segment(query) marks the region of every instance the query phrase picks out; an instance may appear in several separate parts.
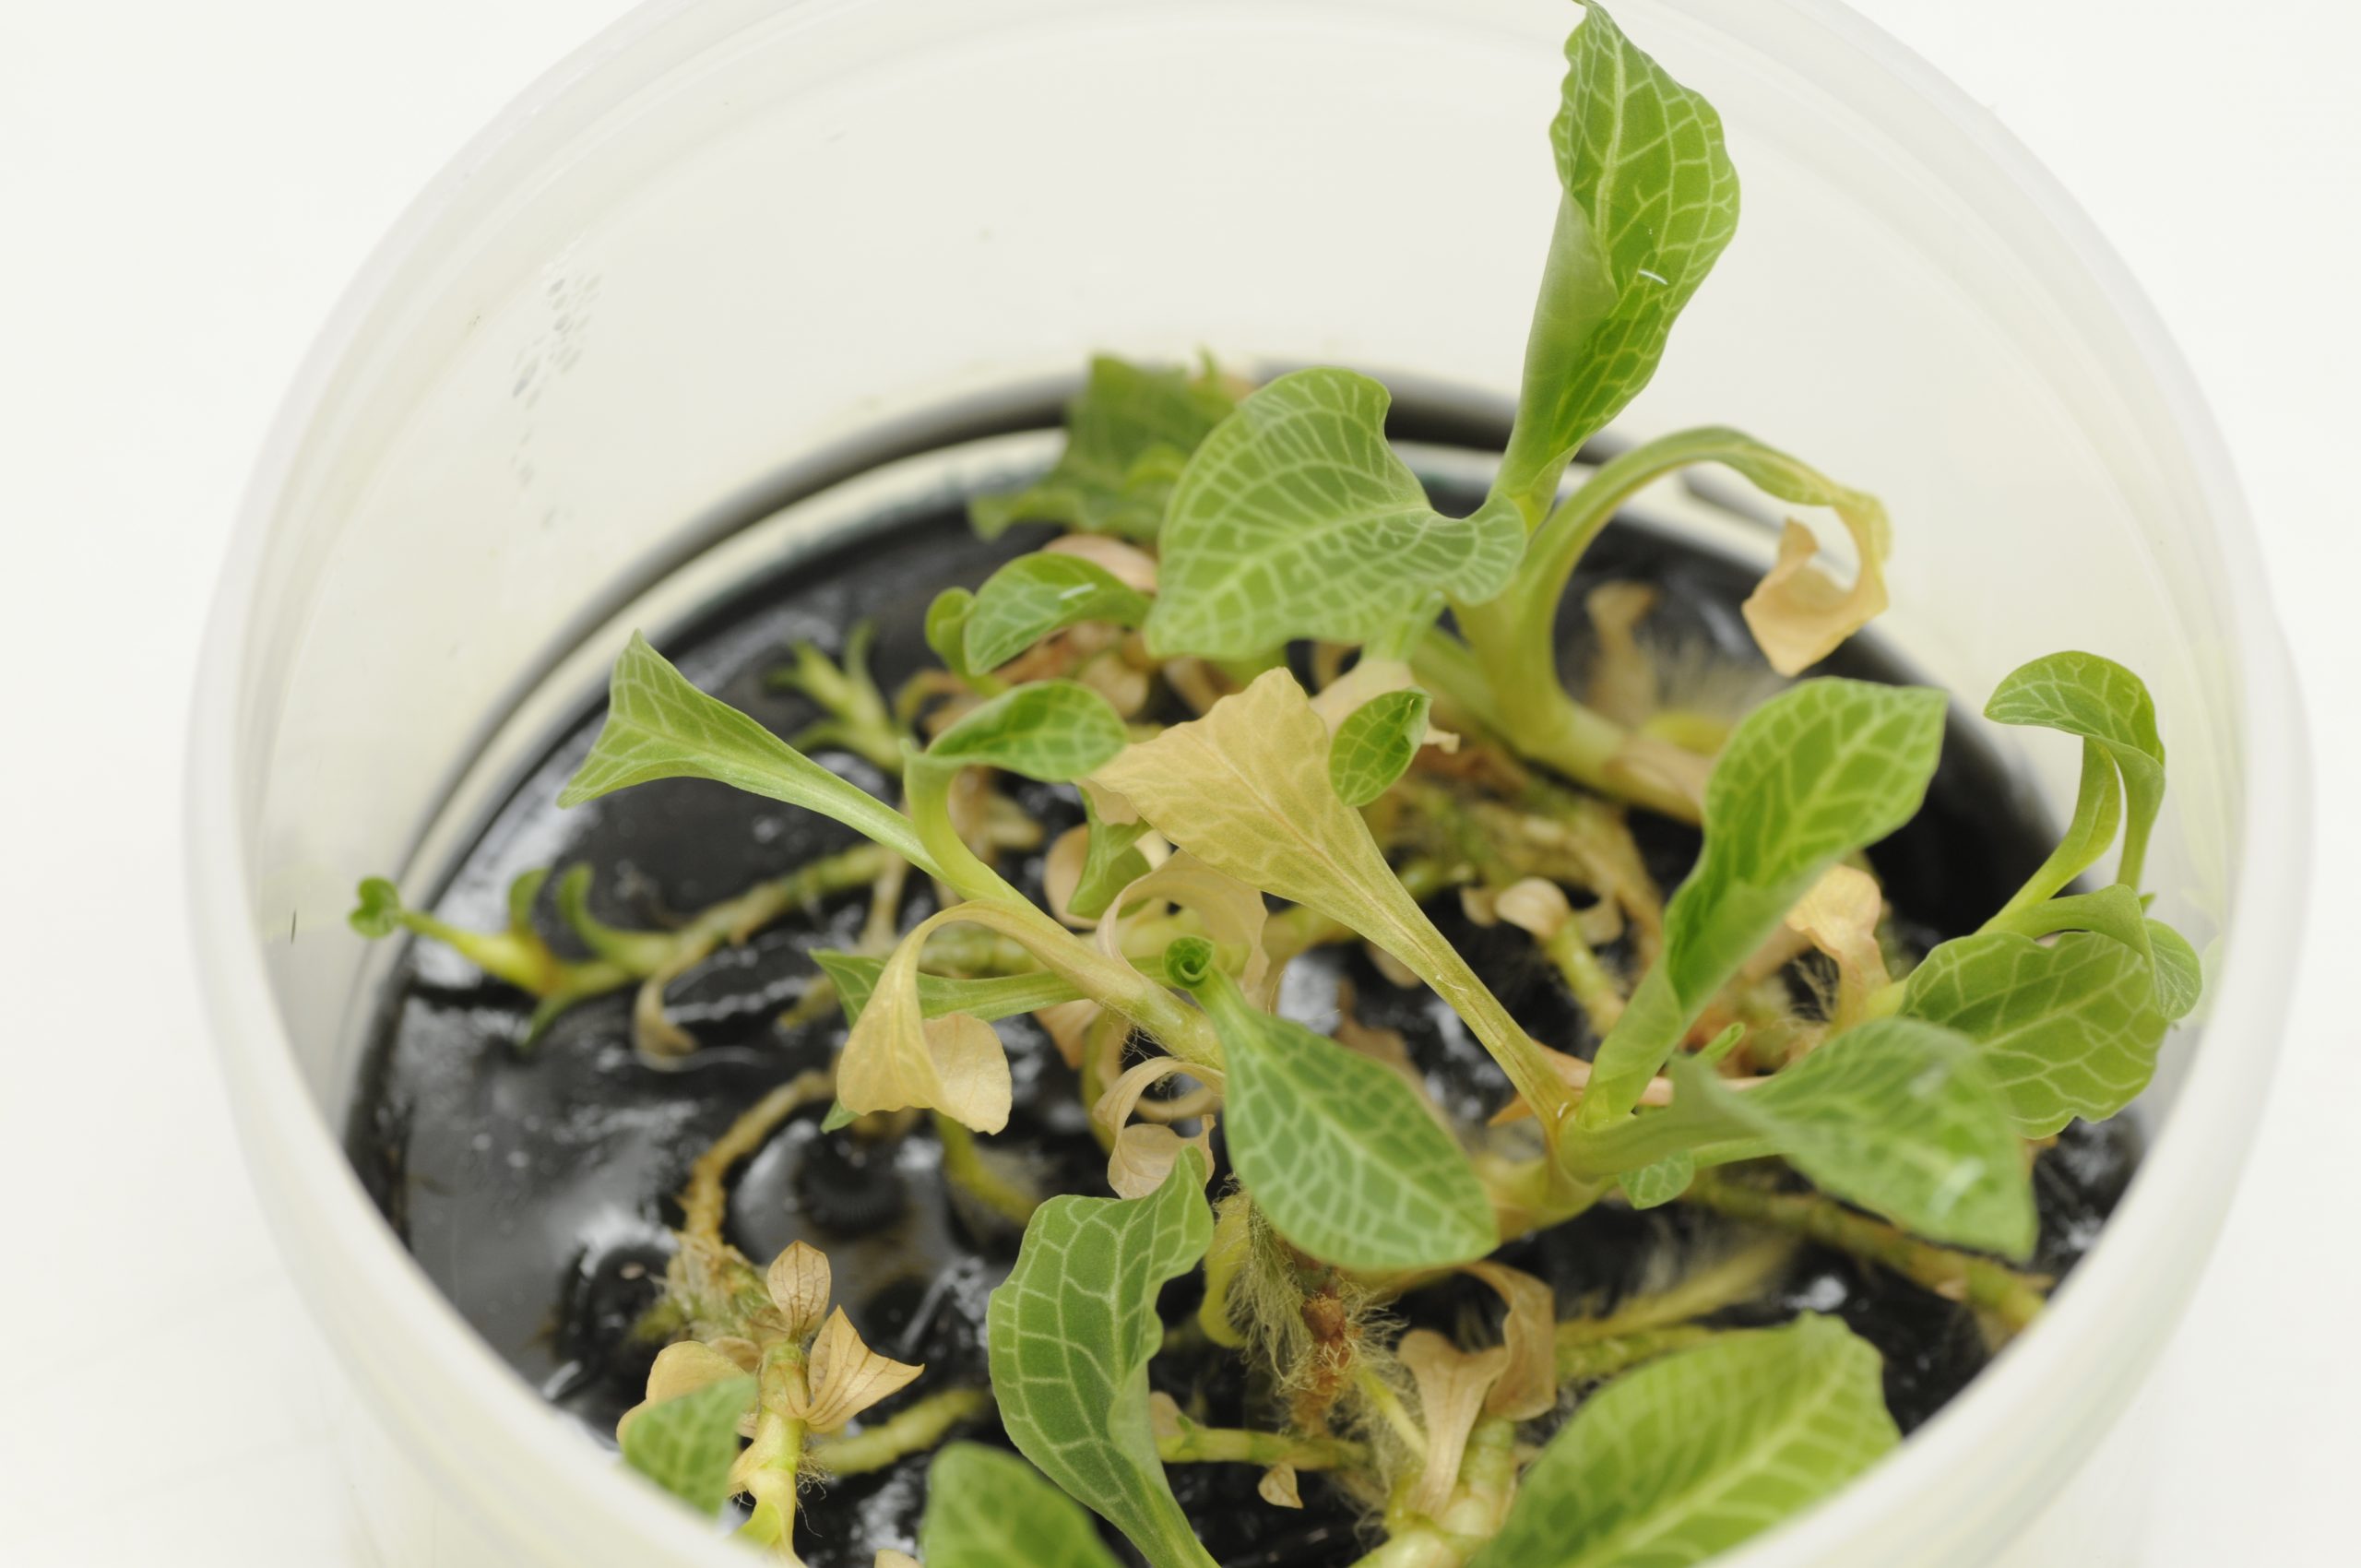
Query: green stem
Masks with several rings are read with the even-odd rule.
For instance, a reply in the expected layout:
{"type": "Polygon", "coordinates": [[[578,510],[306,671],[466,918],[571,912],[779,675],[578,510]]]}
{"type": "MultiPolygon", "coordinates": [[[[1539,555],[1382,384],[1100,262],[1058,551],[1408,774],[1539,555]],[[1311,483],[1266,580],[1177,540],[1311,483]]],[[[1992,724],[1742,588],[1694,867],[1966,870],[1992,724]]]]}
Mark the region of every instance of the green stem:
{"type": "Polygon", "coordinates": [[[1604,1337],[1577,1336],[1570,1338],[1561,1332],[1557,1348],[1557,1374],[1560,1383],[1596,1381],[1610,1377],[1649,1360],[1703,1342],[1721,1331],[1695,1324],[1687,1324],[1604,1337]]]}
{"type": "Polygon", "coordinates": [[[992,1170],[984,1158],[970,1129],[937,1110],[931,1115],[943,1152],[943,1170],[945,1180],[971,1195],[989,1211],[1022,1229],[1029,1221],[1040,1200],[992,1170]]]}
{"type": "Polygon", "coordinates": [[[1166,1463],[1241,1463],[1265,1467],[1285,1463],[1301,1471],[1366,1468],[1371,1460],[1368,1449],[1358,1443],[1336,1438],[1299,1436],[1241,1429],[1211,1428],[1186,1423],[1179,1433],[1157,1440],[1159,1457],[1166,1463]]]}
{"type": "Polygon", "coordinates": [[[1987,1313],[2012,1335],[2030,1325],[2044,1309],[2046,1279],[2013,1270],[1990,1259],[1923,1241],[1892,1225],[1846,1207],[1820,1194],[1774,1192],[1701,1171],[1681,1198],[1729,1217],[1779,1229],[1884,1267],[1947,1300],[1965,1303],[1987,1313]]]}
{"type": "Polygon", "coordinates": [[[883,1422],[865,1426],[857,1432],[816,1440],[810,1449],[813,1464],[831,1476],[841,1477],[875,1472],[903,1458],[935,1447],[953,1428],[991,1409],[992,1396],[984,1389],[959,1388],[943,1391],[919,1399],[883,1422]]]}
{"type": "Polygon", "coordinates": [[[804,1351],[800,1345],[782,1340],[765,1348],[759,1375],[758,1409],[754,1436],[732,1471],[734,1485],[753,1499],[753,1512],[738,1533],[753,1543],[770,1546],[776,1558],[790,1562],[800,1562],[793,1548],[797,1484],[806,1437],[806,1423],[785,1414],[789,1408],[800,1408],[808,1395],[804,1351]]]}

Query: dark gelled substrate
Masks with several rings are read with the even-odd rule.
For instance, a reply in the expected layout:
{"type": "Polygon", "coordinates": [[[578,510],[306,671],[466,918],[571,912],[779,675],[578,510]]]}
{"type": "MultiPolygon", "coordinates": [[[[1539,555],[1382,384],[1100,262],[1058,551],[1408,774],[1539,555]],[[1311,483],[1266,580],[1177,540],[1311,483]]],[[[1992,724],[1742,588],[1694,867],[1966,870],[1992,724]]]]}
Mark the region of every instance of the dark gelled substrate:
{"type": "MultiPolygon", "coordinates": [[[[671,991],[674,1013],[706,1047],[674,1071],[644,1066],[629,1046],[628,992],[575,1008],[520,1055],[528,1004],[441,950],[413,944],[398,966],[348,1134],[354,1166],[423,1269],[518,1372],[602,1440],[638,1394],[652,1353],[629,1330],[659,1292],[677,1193],[694,1157],[745,1107],[789,1075],[828,1060],[843,1032],[833,1021],[787,1034],[774,1021],[814,973],[808,950],[848,941],[860,910],[846,901],[718,955],[671,991]]],[[[872,1346],[930,1368],[920,1388],[985,1384],[984,1302],[1014,1257],[1015,1235],[945,1198],[936,1144],[922,1131],[886,1147],[819,1133],[816,1112],[797,1117],[741,1170],[728,1218],[732,1241],[758,1262],[801,1237],[831,1255],[839,1301],[872,1346]]],[[[851,841],[829,821],[702,781],[658,782],[564,814],[552,802],[597,727],[588,713],[510,799],[454,873],[436,909],[461,924],[498,925],[509,879],[535,866],[592,865],[596,913],[642,926],[706,905],[851,841]]],[[[666,648],[693,680],[787,734],[813,717],[804,701],[764,683],[798,638],[833,649],[859,618],[880,623],[874,663],[888,690],[927,659],[920,617],[941,587],[973,583],[1035,539],[975,540],[955,512],[913,518],[756,588],[666,648]]],[[[1908,936],[1922,946],[1980,923],[2041,860],[2048,831],[2021,782],[1955,722],[1924,813],[1872,853],[1908,936]]],[[[1987,1354],[1965,1311],[1829,1252],[1806,1251],[1777,1294],[1731,1319],[1772,1323],[1803,1309],[1836,1313],[1884,1353],[1888,1401],[1905,1431],[1926,1420],[1977,1372],[1987,1354]]],[[[1503,1100],[1507,1086],[1482,1050],[1432,996],[1394,990],[1353,947],[1311,953],[1291,968],[1284,1003],[1315,1028],[1334,1023],[1334,979],[1351,979],[1364,1022],[1402,1031],[1443,1105],[1472,1118],[1503,1100]]],[[[1174,1466],[1173,1485],[1216,1559],[1231,1568],[1315,1568],[1358,1555],[1353,1515],[1311,1477],[1299,1514],[1260,1503],[1247,1466],[1174,1466]]],[[[1649,629],[1753,657],[1736,607],[1751,586],[1747,569],[1626,521],[1591,547],[1564,624],[1571,669],[1584,657],[1580,590],[1610,578],[1645,578],[1666,590],[1649,629]]],[[[1502,1255],[1551,1281],[1560,1302],[1610,1304],[1677,1253],[1714,1247],[1725,1222],[1679,1206],[1639,1215],[1610,1204],[1502,1255]]],[[[1031,1166],[1050,1190],[1103,1191],[1103,1166],[1070,1075],[1029,1018],[1000,1025],[1015,1069],[1015,1111],[994,1149],[1031,1166]]],[[[2121,1122],[2070,1128],[2037,1167],[2043,1270],[2070,1268],[2119,1196],[2137,1158],[2136,1133],[2121,1122]]],[[[801,1549],[815,1568],[865,1568],[878,1548],[914,1549],[926,1456],[809,1497],[801,1549]]],[[[1473,928],[1448,898],[1431,911],[1524,1024],[1542,1039],[1589,1043],[1580,1015],[1520,933],[1473,928]]],[[[1208,1422],[1242,1420],[1247,1389],[1234,1358],[1167,1354],[1154,1367],[1157,1384],[1208,1422]]],[[[1442,1288],[1405,1305],[1406,1315],[1446,1327],[1493,1309],[1483,1291],[1442,1288]]],[[[1655,823],[1642,837],[1656,875],[1670,886],[1695,853],[1694,833],[1655,823]]],[[[1907,673],[1864,636],[1829,660],[1822,671],[1892,681],[1907,673]]],[[[1034,787],[1051,832],[1079,818],[1071,798],[1034,787]]],[[[866,787],[887,788],[864,763],[833,754],[825,760],[866,787]]],[[[1194,1281],[1180,1281],[1164,1302],[1175,1316],[1193,1306],[1194,1281]]],[[[544,908],[551,940],[570,940],[544,908]]]]}

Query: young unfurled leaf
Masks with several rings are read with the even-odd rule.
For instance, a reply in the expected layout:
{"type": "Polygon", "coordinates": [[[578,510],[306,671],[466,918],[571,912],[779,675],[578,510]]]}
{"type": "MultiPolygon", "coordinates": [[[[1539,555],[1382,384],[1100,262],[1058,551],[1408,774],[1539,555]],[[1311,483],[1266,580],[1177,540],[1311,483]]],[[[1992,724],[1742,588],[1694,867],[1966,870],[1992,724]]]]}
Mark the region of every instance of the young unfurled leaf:
{"type": "Polygon", "coordinates": [[[1603,1128],[1629,1113],[1693,1019],[1833,862],[1885,837],[1915,815],[1936,765],[1946,707],[1940,691],[1822,678],[1805,682],[1764,704],[1738,726],[1710,774],[1703,813],[1703,843],[1697,864],[1666,908],[1664,949],[1599,1050],[1581,1119],[1584,1127],[1603,1128]]]}
{"type": "Polygon", "coordinates": [[[2052,1135],[2077,1116],[2096,1120],[2113,1115],[2136,1098],[2151,1079],[2168,1019],[2157,1006],[2156,967],[2136,948],[2107,934],[2070,930],[2047,944],[2013,932],[1985,932],[1942,943],[1908,979],[1902,1006],[1909,1016],[1946,1027],[1975,1041],[1987,1069],[2007,1095],[2019,1134],[2031,1137],[2052,1135]]]}
{"type": "Polygon", "coordinates": [[[588,755],[557,799],[561,806],[575,805],[628,786],[670,778],[704,778],[834,817],[932,874],[940,873],[908,818],[801,754],[746,715],[694,688],[636,632],[614,666],[607,719],[588,755]]]}
{"type": "Polygon", "coordinates": [[[1117,579],[1107,568],[1073,553],[1042,552],[1020,557],[997,569],[977,592],[962,624],[966,669],[994,671],[1049,635],[1086,622],[1107,622],[1135,629],[1148,614],[1149,597],[1117,579]]]}
{"type": "MultiPolygon", "coordinates": [[[[2117,880],[2138,889],[2147,844],[2164,795],[2165,761],[2152,695],[2135,674],[2116,662],[2087,652],[2060,652],[2030,662],[2005,677],[1984,709],[1987,718],[2006,724],[2044,727],[2080,736],[2107,752],[2120,775],[2124,801],[2122,852],[2117,880]]],[[[2089,763],[2084,774],[2087,793],[2089,763]]]]}
{"type": "Polygon", "coordinates": [[[1215,869],[1181,850],[1115,896],[1120,913],[1102,922],[1096,938],[1100,951],[1111,959],[1121,955],[1123,937],[1132,921],[1175,907],[1194,912],[1204,935],[1213,943],[1225,963],[1237,969],[1240,985],[1256,1007],[1269,1006],[1277,980],[1264,943],[1269,911],[1260,891],[1215,869]]]}
{"type": "Polygon", "coordinates": [[[1213,966],[1210,944],[1185,938],[1167,951],[1166,972],[1199,997],[1223,1042],[1225,1136],[1240,1181],[1278,1233],[1314,1258],[1370,1273],[1446,1266],[1485,1256],[1500,1243],[1488,1194],[1461,1149],[1399,1075],[1293,1022],[1253,1008],[1229,978],[1213,966]]]}
{"type": "Polygon", "coordinates": [[[707,1384],[694,1391],[640,1408],[620,1431],[621,1449],[625,1464],[708,1517],[718,1512],[730,1494],[729,1476],[740,1452],[739,1420],[755,1401],[755,1379],[741,1375],[707,1384]]]}
{"type": "Polygon", "coordinates": [[[1423,690],[1409,688],[1385,693],[1352,710],[1337,728],[1329,750],[1328,766],[1333,787],[1345,803],[1357,809],[1373,802],[1406,772],[1426,736],[1430,699],[1423,690]]]}
{"type": "Polygon", "coordinates": [[[1405,963],[1460,1013],[1531,1105],[1550,1109],[1563,1104],[1564,1087],[1542,1053],[1427,918],[1393,872],[1363,819],[1336,794],[1325,766],[1328,730],[1289,671],[1276,668],[1259,676],[1245,691],[1221,699],[1202,719],[1172,727],[1126,750],[1098,770],[1093,781],[1120,794],[1176,844],[1233,880],[1303,905],[1346,925],[1405,963]]]}
{"type": "Polygon", "coordinates": [[[2114,843],[2122,819],[2123,790],[2118,771],[2107,749],[2094,741],[2084,740],[2076,802],[2070,820],[2057,847],[1995,918],[2000,919],[2035,908],[2059,892],[2100,859],[2114,843]]]}
{"type": "Polygon", "coordinates": [[[1880,1359],[1875,1349],[1834,1320],[1808,1313],[1783,1328],[1726,1335],[1651,1362],[1616,1380],[1582,1408],[1527,1469],[1501,1530],[1472,1560],[1468,1568],[1610,1568],[1637,1562],[1670,1566],[1701,1562],[1799,1512],[1840,1488],[1896,1445],[1900,1435],[1883,1403],[1880,1359]]]}
{"type": "Polygon", "coordinates": [[[1149,645],[1160,654],[1245,659],[1303,637],[1365,642],[1418,608],[1437,589],[1476,602],[1506,587],[1522,550],[1525,531],[1513,507],[1494,504],[1462,520],[1434,511],[1419,481],[1387,443],[1382,426],[1390,398],[1381,384],[1346,370],[1315,367],[1284,375],[1254,392],[1197,450],[1173,495],[1163,540],[1159,594],[1145,624],[1149,645]]]}
{"type": "Polygon", "coordinates": [[[1840,1034],[1749,1092],[1732,1091],[1709,1071],[1685,1059],[1675,1063],[1676,1100],[1700,1095],[1723,1115],[1767,1143],[1822,1189],[1931,1239],[2021,1257],[2030,1253],[2037,1231],[2033,1194],[2006,1095],[1970,1039],[1918,1018],[1874,1020],[1840,1034]]]}
{"type": "Polygon", "coordinates": [[[929,1466],[920,1540],[926,1568],[1119,1568],[1118,1561],[1102,1541],[1088,1515],[1020,1457],[970,1442],[947,1445],[929,1466]]]}
{"type": "Polygon", "coordinates": [[[1070,782],[1097,768],[1123,748],[1128,735],[1122,720],[1098,694],[1073,681],[1050,680],[1023,684],[973,709],[935,738],[923,755],[928,765],[990,766],[1046,782],[1070,782]]]}
{"type": "Polygon", "coordinates": [[[879,973],[873,992],[853,1023],[837,1064],[838,1102],[854,1114],[916,1107],[940,1110],[975,1131],[996,1134],[1005,1126],[1012,1100],[1012,1084],[1005,1052],[988,1022],[956,1011],[929,1018],[919,995],[917,965],[928,935],[946,922],[970,918],[974,907],[963,904],[928,918],[905,936],[879,973]]]}
{"type": "Polygon", "coordinates": [[[1109,356],[1093,359],[1085,389],[1067,405],[1067,444],[1060,459],[1040,480],[1014,495],[979,497],[970,503],[970,518],[979,534],[993,538],[1014,523],[1037,521],[1151,540],[1163,521],[1173,483],[1188,456],[1235,406],[1235,398],[1218,376],[1138,366],[1109,356]]]}
{"type": "Polygon", "coordinates": [[[1171,1492],[1150,1428],[1146,1368],[1164,1333],[1155,1307],[1161,1285],[1191,1269],[1211,1241],[1212,1217],[1203,1189],[1208,1172],[1198,1150],[1184,1148],[1164,1185],[1152,1196],[1131,1200],[1058,1196],[1042,1205],[1028,1225],[1015,1268],[989,1299],[988,1340],[992,1385],[1004,1427],[1019,1450],[1063,1491],[1114,1523],[1156,1568],[1216,1568],[1171,1492]]]}
{"type": "Polygon", "coordinates": [[[1599,5],[1591,4],[1566,45],[1569,68],[1550,137],[1564,193],[1528,339],[1518,412],[1497,488],[1538,517],[1566,462],[1585,439],[1606,425],[1653,377],[1673,323],[1733,234],[1738,219],[1738,182],[1725,149],[1719,117],[1703,97],[1681,86],[1624,36],[1599,5]]]}

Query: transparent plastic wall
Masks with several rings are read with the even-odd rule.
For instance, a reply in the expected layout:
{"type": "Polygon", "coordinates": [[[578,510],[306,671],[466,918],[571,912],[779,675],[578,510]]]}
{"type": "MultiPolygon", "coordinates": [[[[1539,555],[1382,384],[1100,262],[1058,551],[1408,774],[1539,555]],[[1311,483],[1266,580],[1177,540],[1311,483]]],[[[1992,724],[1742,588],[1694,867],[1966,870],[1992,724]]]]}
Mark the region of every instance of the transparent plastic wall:
{"type": "MultiPolygon", "coordinates": [[[[487,735],[616,607],[747,508],[958,406],[1071,375],[1093,350],[1179,360],[1206,349],[1250,362],[1340,362],[1496,398],[1513,389],[1556,195],[1545,133],[1574,7],[1533,0],[813,0],[657,6],[573,60],[461,160],[355,287],[266,456],[224,602],[197,754],[203,855],[237,897],[209,905],[216,948],[260,955],[269,1010],[326,1119],[340,1120],[364,946],[341,925],[358,875],[409,864],[421,836],[487,735]]],[[[1898,530],[1886,634],[1972,704],[2020,660],[2066,646],[2108,653],[2149,679],[2172,753],[2172,797],[2151,862],[2169,916],[2206,944],[2224,921],[2240,857],[2252,722],[2271,723],[2282,762],[2293,719],[2242,711],[2262,629],[2233,491],[2147,315],[2048,188],[1992,150],[1991,129],[1887,43],[1830,6],[1709,0],[1677,7],[1626,0],[1621,24],[1720,108],[1745,188],[1739,235],[1675,333],[1663,371],[1619,428],[1636,437],[1698,422],[1734,423],[1888,501],[1898,530]]],[[[2073,747],[2037,736],[2025,748],[2056,797],[2070,793],[2073,747]]]]}

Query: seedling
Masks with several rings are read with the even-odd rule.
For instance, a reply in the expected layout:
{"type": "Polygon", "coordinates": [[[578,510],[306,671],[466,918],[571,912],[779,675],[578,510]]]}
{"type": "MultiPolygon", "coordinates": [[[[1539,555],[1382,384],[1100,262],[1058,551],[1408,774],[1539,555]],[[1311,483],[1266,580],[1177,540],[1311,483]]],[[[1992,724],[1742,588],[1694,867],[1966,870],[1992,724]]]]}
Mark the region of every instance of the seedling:
{"type": "Polygon", "coordinates": [[[1833,513],[1856,557],[1849,584],[1822,573],[1817,535],[1791,522],[1744,615],[1770,671],[1799,677],[1881,610],[1892,529],[1880,503],[1737,431],[1692,430],[1629,447],[1565,486],[1575,456],[1648,384],[1678,315],[1735,231],[1738,188],[1717,116],[1591,6],[1572,33],[1552,143],[1561,186],[1512,434],[1490,492],[1468,516],[1445,515],[1385,434],[1388,390],[1348,368],[1303,368],[1260,385],[1101,359],[1071,410],[1065,455],[1030,488],[974,504],[979,530],[1049,522],[1063,536],[935,602],[926,635],[942,665],[886,702],[853,645],[841,663],[801,648],[781,676],[828,715],[800,740],[899,771],[898,801],[870,792],[694,685],[637,636],[616,662],[607,722],[562,804],[668,778],[708,778],[835,819],[868,840],[661,932],[599,923],[581,873],[561,879],[556,907],[587,956],[564,957],[536,931],[530,879],[500,933],[457,932],[367,882],[354,926],[439,939],[555,1014],[584,997],[637,983],[641,1050],[679,1055],[697,1043],[665,1017],[663,986],[708,954],[822,897],[871,892],[865,941],[819,957],[848,1027],[833,1072],[765,1099],[714,1149],[691,1182],[662,1323],[675,1335],[621,1436],[625,1462],[707,1514],[749,1497],[742,1535],[793,1561],[800,1480],[882,1465],[992,1412],[1019,1454],[961,1443],[938,1455],[919,1545],[928,1568],[1117,1562],[1094,1514],[1157,1568],[1208,1568],[1169,1465],[1248,1463],[1275,1509],[1332,1486],[1370,1521],[1370,1568],[1572,1568],[1703,1559],[1839,1488],[1896,1443],[1874,1348],[1830,1317],[1731,1329],[1714,1314],[1761,1289],[1776,1243],[1604,1315],[1561,1314],[1548,1286],[1493,1254],[1599,1205],[1693,1203],[1835,1249],[1976,1309],[1998,1338],[2039,1313],[2028,1142],[2125,1109],[2202,983],[2189,944],[2148,915],[2142,873],[2165,778],[2153,701],[2130,671],[2087,652],[2039,659],[1999,684],[1987,716],[2080,738],[2082,787],[2058,849],[1981,930],[1916,954],[1892,942],[1870,849],[1916,814],[1939,763],[1948,702],[1940,691],[1806,675],[1738,714],[1662,708],[1632,627],[1644,600],[1595,601],[1611,700],[1585,701],[1560,675],[1560,605],[1590,541],[1643,486],[1691,464],[1720,464],[1776,499],[1833,513]],[[760,1271],[721,1236],[721,1183],[784,1118],[833,1098],[829,1137],[933,1119],[948,1179],[1024,1240],[989,1309],[990,1389],[928,1386],[828,1313],[828,1261],[801,1241],[760,1271]],[[1282,971],[1309,947],[1347,940],[1445,1002],[1506,1079],[1489,1126],[1451,1116],[1370,1030],[1316,1031],[1277,1011],[1282,971]],[[1050,1024],[1108,1155],[1107,1192],[1041,1194],[991,1158],[1012,1111],[1012,1065],[993,1021],[1030,1011],[1050,1024]],[[1473,916],[1524,930],[1596,1026],[1593,1054],[1532,1036],[1429,912],[1454,894],[1473,916]],[[1178,1333],[1246,1358],[1266,1420],[1215,1429],[1151,1390],[1149,1363],[1178,1333]],[[1044,836],[991,785],[1009,775],[1073,791],[1084,823],[1050,848],[1038,900],[994,862],[1044,836]],[[1497,1330],[1404,1333],[1386,1308],[1460,1275],[1498,1299],[1497,1330]],[[1632,811],[1696,825],[1703,848],[1668,902],[1658,897],[1628,832],[1632,811]],[[906,876],[940,890],[934,911],[897,932],[906,876]],[[1169,1324],[1160,1294],[1190,1277],[1202,1305],[1169,1324]],[[861,1412],[917,1379],[912,1402],[867,1425],[861,1412]],[[2118,841],[2115,878],[2077,888],[2118,841]]]}

